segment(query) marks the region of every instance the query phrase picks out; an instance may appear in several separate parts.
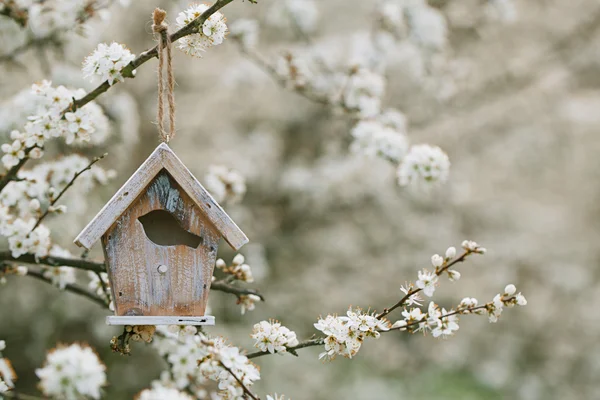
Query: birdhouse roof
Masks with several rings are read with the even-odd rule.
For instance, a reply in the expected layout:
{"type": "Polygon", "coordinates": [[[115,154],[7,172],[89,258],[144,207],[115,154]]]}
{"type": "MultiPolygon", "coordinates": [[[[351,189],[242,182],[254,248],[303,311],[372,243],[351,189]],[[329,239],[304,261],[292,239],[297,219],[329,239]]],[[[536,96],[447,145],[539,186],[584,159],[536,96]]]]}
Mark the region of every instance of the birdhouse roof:
{"type": "Polygon", "coordinates": [[[165,169],[189,196],[228,243],[232,247],[237,250],[249,241],[246,236],[208,192],[198,181],[170,148],[163,142],[154,151],[85,228],[81,232],[74,241],[76,245],[89,249],[122,215],[134,202],[161,170],[165,169]]]}

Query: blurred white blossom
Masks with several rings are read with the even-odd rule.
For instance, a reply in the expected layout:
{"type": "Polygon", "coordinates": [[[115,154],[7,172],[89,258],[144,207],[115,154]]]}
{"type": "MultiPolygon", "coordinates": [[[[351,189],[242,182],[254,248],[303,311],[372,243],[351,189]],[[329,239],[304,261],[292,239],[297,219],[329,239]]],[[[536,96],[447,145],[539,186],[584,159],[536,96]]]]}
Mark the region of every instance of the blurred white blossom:
{"type": "Polygon", "coordinates": [[[36,374],[40,380],[39,386],[44,395],[71,400],[76,400],[85,397],[90,397],[94,399],[100,399],[101,395],[100,390],[106,383],[105,365],[100,360],[95,352],[87,345],[73,344],[66,347],[58,347],[49,352],[43,367],[36,370],[36,374]]]}
{"type": "Polygon", "coordinates": [[[411,185],[417,188],[429,188],[446,182],[449,176],[450,162],[448,156],[438,147],[427,145],[416,145],[411,147],[408,153],[404,158],[397,171],[399,184],[403,186],[411,185]]]}
{"type": "Polygon", "coordinates": [[[215,199],[219,203],[235,204],[241,201],[246,192],[246,185],[244,176],[237,171],[220,165],[211,165],[208,172],[205,176],[204,182],[207,189],[215,199]]]}

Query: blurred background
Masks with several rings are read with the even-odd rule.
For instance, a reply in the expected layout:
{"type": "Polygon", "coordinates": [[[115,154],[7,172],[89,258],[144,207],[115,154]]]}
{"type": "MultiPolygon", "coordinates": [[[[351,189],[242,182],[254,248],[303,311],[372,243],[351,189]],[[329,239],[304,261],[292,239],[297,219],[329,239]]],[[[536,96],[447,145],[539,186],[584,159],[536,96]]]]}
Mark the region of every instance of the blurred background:
{"type": "MultiPolygon", "coordinates": [[[[224,207],[251,240],[241,251],[254,272],[257,287],[267,300],[242,316],[233,296],[212,291],[209,302],[218,324],[207,332],[224,335],[241,348],[252,349],[252,324],[275,317],[304,339],[317,333],[313,327],[319,315],[345,312],[349,305],[380,310],[398,301],[400,284],[416,279],[416,270],[429,266],[429,257],[470,238],[489,249],[485,257],[474,257],[459,268],[463,278],[455,283],[443,282],[435,300],[449,309],[467,295],[486,302],[511,282],[528,298],[529,306],[505,312],[497,324],[488,324],[486,317],[463,317],[457,336],[444,340],[405,334],[388,334],[365,343],[355,360],[318,361],[319,347],[301,350],[299,357],[277,355],[256,359],[262,373],[254,392],[282,392],[294,399],[600,399],[600,314],[595,309],[600,300],[598,239],[600,157],[600,4],[593,0],[515,0],[509,13],[485,0],[429,1],[445,17],[448,28],[445,47],[432,56],[404,39],[384,44],[385,66],[376,66],[387,80],[383,106],[399,109],[407,116],[409,142],[438,145],[448,153],[452,164],[448,183],[427,194],[397,186],[395,168],[385,160],[353,154],[349,149],[353,120],[282,87],[240,52],[232,39],[208,51],[202,60],[175,53],[177,137],[169,144],[201,182],[212,165],[223,165],[243,173],[248,191],[241,202],[224,207]]],[[[13,362],[22,392],[36,393],[36,370],[55,343],[88,342],[108,367],[107,399],[130,399],[167,367],[151,346],[134,344],[131,358],[110,352],[109,339],[121,332],[104,324],[105,311],[95,304],[41,282],[16,277],[0,288],[0,337],[9,345],[3,354],[13,362]]],[[[156,127],[156,60],[142,66],[135,77],[110,90],[100,101],[115,124],[114,133],[102,149],[80,149],[87,155],[110,154],[100,163],[117,171],[116,179],[87,196],[83,209],[49,221],[56,242],[79,254],[71,240],[159,143],[156,127]]],[[[260,39],[256,50],[273,65],[283,52],[310,53],[316,50],[333,65],[370,64],[368,38],[380,18],[378,2],[332,0],[317,2],[318,16],[306,37],[273,21],[277,0],[259,0],[257,5],[237,1],[222,10],[230,24],[241,18],[259,19],[260,39]]],[[[167,8],[171,25],[187,3],[138,1],[111,13],[109,19],[94,18],[84,36],[74,32],[60,47],[30,51],[0,65],[0,92],[5,113],[16,93],[47,77],[55,83],[92,89],[81,76],[80,63],[100,41],[125,43],[136,55],[153,44],[149,17],[156,6],[167,8]]],[[[17,39],[13,32],[0,23],[1,48],[7,55],[17,39]]],[[[222,243],[219,256],[229,261],[234,254],[222,243]]],[[[89,257],[103,260],[99,244],[89,257]]],[[[55,144],[56,154],[67,149],[55,144]]]]}

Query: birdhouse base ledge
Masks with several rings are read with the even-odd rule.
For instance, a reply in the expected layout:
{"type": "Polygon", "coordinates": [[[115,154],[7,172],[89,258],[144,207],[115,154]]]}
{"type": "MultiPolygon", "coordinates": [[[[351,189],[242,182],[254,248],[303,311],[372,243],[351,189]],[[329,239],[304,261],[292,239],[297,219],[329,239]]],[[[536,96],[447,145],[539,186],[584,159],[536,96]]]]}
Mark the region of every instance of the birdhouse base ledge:
{"type": "Polygon", "coordinates": [[[215,325],[215,316],[136,316],[106,316],[106,325],[133,325],[131,326],[140,325],[205,325],[210,326],[215,325]]]}

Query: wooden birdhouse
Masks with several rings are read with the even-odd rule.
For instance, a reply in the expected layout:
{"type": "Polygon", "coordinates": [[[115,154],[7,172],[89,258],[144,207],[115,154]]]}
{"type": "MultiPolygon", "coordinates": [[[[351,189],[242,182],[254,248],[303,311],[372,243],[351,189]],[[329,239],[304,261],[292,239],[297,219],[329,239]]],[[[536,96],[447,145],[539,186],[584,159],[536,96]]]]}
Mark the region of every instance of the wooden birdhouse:
{"type": "Polygon", "coordinates": [[[245,235],[197,180],[168,146],[164,143],[159,145],[149,157],[75,239],[77,245],[89,249],[101,238],[104,250],[116,315],[107,317],[107,323],[114,325],[158,325],[165,324],[214,325],[214,317],[205,315],[205,311],[219,242],[221,236],[236,250],[249,241],[245,235]]]}

